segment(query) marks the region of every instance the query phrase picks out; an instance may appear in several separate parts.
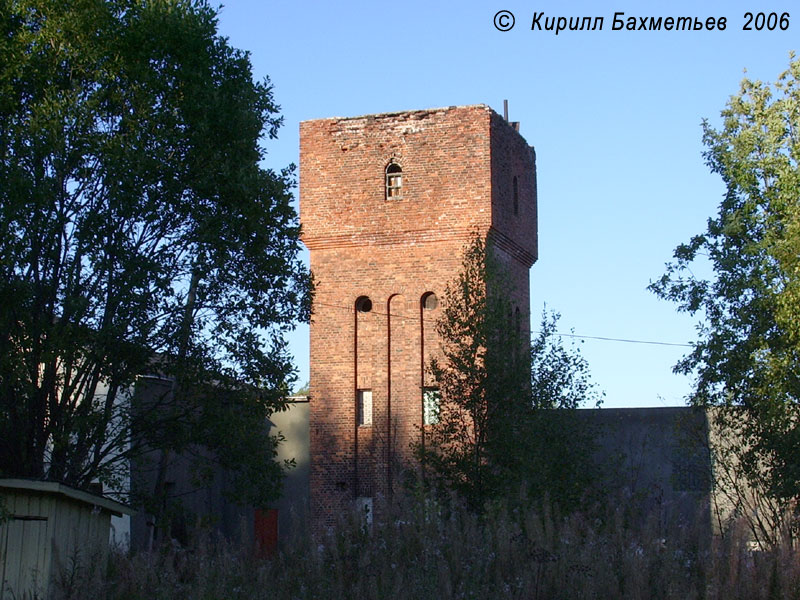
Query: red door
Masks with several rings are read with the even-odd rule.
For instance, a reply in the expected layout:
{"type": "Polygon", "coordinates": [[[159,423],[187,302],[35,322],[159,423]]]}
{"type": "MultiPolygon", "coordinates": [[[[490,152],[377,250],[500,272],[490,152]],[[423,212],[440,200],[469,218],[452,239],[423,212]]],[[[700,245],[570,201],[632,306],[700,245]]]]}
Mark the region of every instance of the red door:
{"type": "Polygon", "coordinates": [[[267,557],[272,556],[277,548],[278,538],[278,509],[256,509],[254,526],[256,554],[260,557],[267,557]]]}

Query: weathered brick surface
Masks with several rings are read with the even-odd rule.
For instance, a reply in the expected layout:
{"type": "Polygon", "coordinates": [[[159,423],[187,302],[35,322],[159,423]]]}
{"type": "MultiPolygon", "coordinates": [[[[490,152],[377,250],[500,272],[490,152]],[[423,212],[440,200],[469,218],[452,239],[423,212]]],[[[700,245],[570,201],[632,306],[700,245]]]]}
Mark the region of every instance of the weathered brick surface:
{"type": "Polygon", "coordinates": [[[401,465],[413,465],[408,445],[421,434],[423,387],[431,384],[424,367],[438,346],[433,326],[440,310],[423,310],[422,295],[432,291],[441,299],[446,285],[459,271],[463,249],[474,232],[493,238],[499,259],[508,269],[510,280],[506,292],[527,328],[530,320],[528,270],[537,256],[536,181],[534,151],[514,129],[487,106],[479,105],[347,118],[336,118],[302,122],[300,128],[300,194],[303,240],[310,251],[311,268],[318,283],[311,329],[311,507],[316,527],[332,524],[338,514],[351,508],[356,497],[386,498],[401,465]],[[394,159],[403,170],[402,198],[386,198],[385,168],[394,159]],[[357,426],[357,390],[370,389],[373,395],[373,425],[357,426]],[[356,300],[365,295],[373,302],[371,312],[356,311],[356,300]],[[517,211],[513,201],[513,179],[517,178],[517,211]]]}

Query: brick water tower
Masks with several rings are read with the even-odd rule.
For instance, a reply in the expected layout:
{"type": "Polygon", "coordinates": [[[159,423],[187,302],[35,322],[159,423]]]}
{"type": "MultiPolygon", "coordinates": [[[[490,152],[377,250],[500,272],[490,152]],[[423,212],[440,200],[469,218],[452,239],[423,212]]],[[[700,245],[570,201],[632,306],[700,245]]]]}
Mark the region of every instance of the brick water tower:
{"type": "Polygon", "coordinates": [[[415,465],[409,444],[420,437],[436,392],[425,366],[440,347],[433,327],[445,286],[457,276],[465,247],[475,233],[492,239],[492,246],[511,279],[507,289],[502,290],[525,324],[530,323],[529,270],[537,257],[537,207],[535,153],[512,124],[484,104],[302,122],[300,126],[300,199],[303,236],[317,285],[310,335],[310,379],[311,513],[316,529],[334,524],[338,515],[356,508],[380,511],[383,502],[390,497],[403,470],[415,465]]]}

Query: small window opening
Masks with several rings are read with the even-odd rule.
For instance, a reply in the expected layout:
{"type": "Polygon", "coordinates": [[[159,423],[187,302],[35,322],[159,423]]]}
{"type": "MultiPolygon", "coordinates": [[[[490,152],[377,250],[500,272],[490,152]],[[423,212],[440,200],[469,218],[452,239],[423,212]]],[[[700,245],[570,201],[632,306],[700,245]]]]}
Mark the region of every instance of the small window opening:
{"type": "Polygon", "coordinates": [[[402,197],[402,187],[403,183],[402,174],[402,169],[400,165],[393,161],[386,168],[386,199],[397,199],[402,197]]]}
{"type": "Polygon", "coordinates": [[[518,181],[516,175],[513,179],[513,212],[516,217],[519,213],[519,209],[518,188],[518,181]]]}
{"type": "Polygon", "coordinates": [[[356,510],[359,517],[365,525],[371,525],[373,520],[373,497],[358,497],[356,500],[356,510]]]}
{"type": "Polygon", "coordinates": [[[371,312],[372,308],[372,303],[370,299],[365,296],[357,298],[355,306],[357,311],[364,313],[371,312]]]}
{"type": "Polygon", "coordinates": [[[441,404],[441,394],[439,388],[423,388],[423,425],[434,425],[439,423],[441,404]]]}
{"type": "Polygon", "coordinates": [[[422,296],[421,302],[423,310],[435,310],[438,306],[438,299],[433,292],[428,292],[422,296]]]}
{"type": "Polygon", "coordinates": [[[372,390],[368,389],[363,389],[358,391],[357,398],[358,426],[372,426],[372,390]]]}

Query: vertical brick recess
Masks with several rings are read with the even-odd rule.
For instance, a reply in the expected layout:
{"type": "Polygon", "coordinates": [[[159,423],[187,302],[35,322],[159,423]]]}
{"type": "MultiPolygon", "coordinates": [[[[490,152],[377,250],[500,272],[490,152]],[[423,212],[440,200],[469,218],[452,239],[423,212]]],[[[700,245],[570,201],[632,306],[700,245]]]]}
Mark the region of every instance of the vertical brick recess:
{"type": "Polygon", "coordinates": [[[491,237],[498,259],[509,271],[508,289],[501,290],[520,311],[524,328],[530,324],[529,269],[537,257],[537,209],[535,153],[515,129],[487,106],[477,105],[302,122],[300,126],[300,197],[303,240],[310,252],[311,268],[318,284],[310,335],[310,367],[311,509],[315,530],[334,524],[338,515],[353,508],[357,497],[372,497],[376,513],[390,494],[402,469],[415,466],[408,445],[419,436],[422,419],[422,388],[431,383],[423,367],[439,347],[433,325],[440,311],[423,309],[420,299],[431,291],[441,300],[445,287],[459,272],[463,250],[474,232],[491,237]],[[373,413],[372,426],[358,426],[357,393],[359,389],[372,389],[373,413]],[[402,167],[402,197],[387,199],[385,169],[392,160],[402,167]],[[372,301],[371,312],[357,311],[355,302],[364,295],[372,301]],[[517,206],[514,210],[514,177],[517,181],[517,206]]]}

